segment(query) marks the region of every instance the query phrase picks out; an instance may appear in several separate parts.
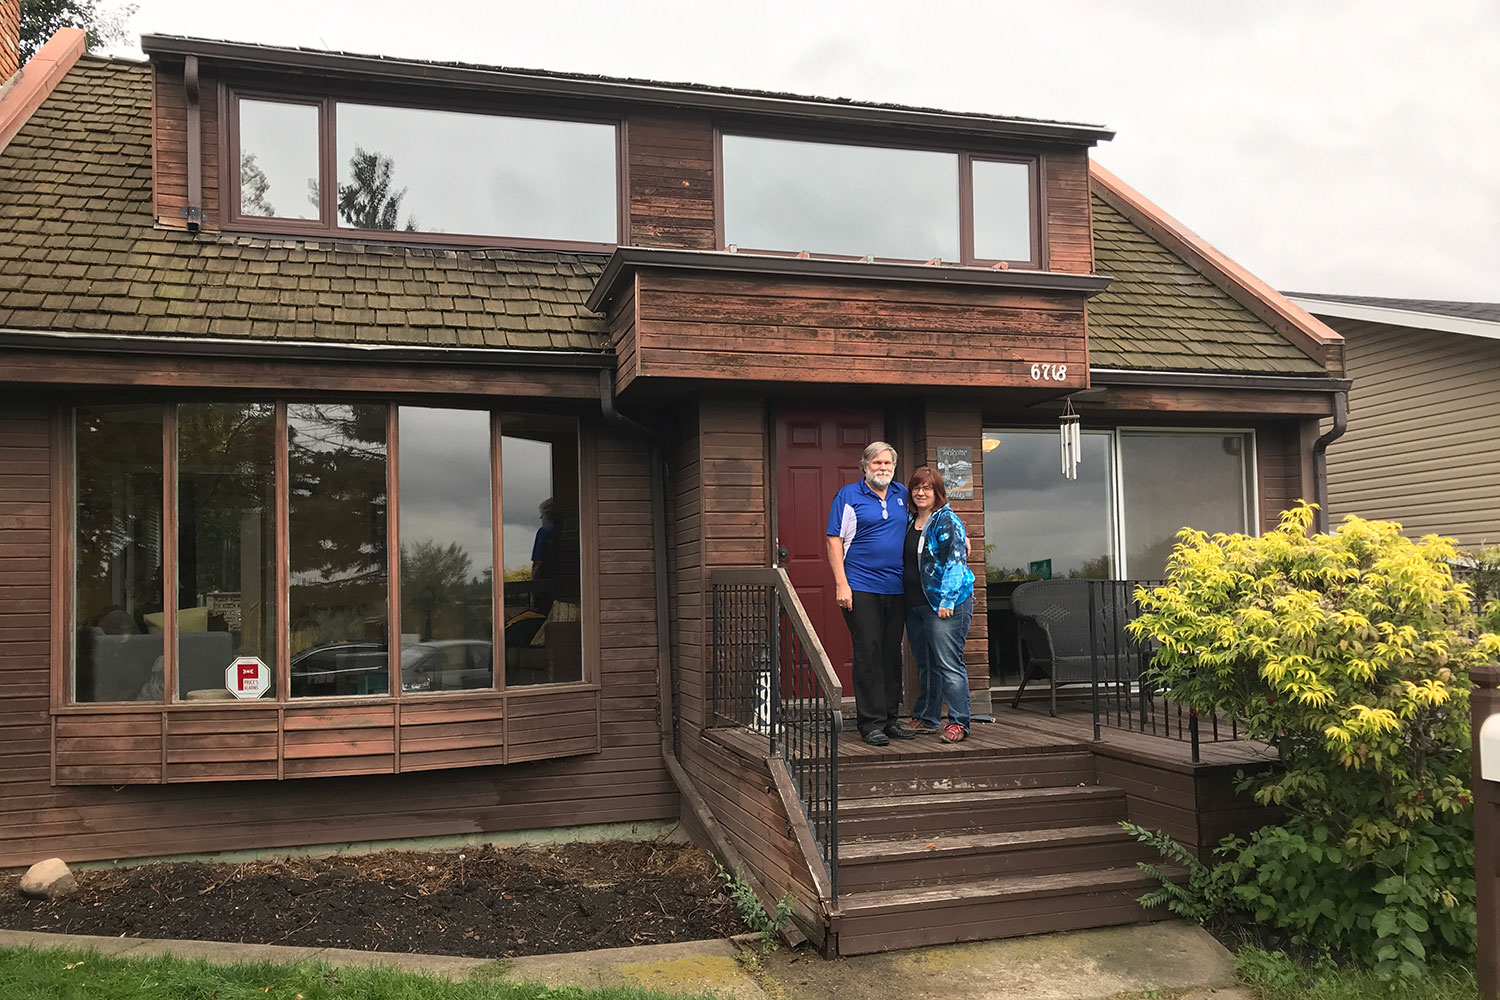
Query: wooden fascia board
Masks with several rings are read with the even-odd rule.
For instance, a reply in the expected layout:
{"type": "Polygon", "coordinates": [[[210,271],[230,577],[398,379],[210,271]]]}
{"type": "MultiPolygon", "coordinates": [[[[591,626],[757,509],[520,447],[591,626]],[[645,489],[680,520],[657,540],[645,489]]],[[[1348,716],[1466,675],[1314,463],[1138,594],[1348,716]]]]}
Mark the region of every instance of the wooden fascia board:
{"type": "Polygon", "coordinates": [[[1090,163],[1091,187],[1101,198],[1201,272],[1229,295],[1331,373],[1342,374],[1342,336],[1282,294],[1219,251],[1170,215],[1095,162],[1090,163]]]}
{"type": "Polygon", "coordinates": [[[13,85],[0,98],[0,152],[4,149],[86,50],[86,33],[78,28],[61,28],[33,56],[21,69],[13,85]]]}

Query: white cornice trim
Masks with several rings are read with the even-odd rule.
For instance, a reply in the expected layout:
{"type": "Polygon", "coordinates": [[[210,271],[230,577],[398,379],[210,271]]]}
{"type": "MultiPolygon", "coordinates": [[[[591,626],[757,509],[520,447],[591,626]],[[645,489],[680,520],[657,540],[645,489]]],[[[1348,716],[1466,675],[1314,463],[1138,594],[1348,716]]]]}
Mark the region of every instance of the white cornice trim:
{"type": "Polygon", "coordinates": [[[1287,298],[1315,316],[1329,317],[1435,331],[1500,340],[1500,322],[1450,316],[1423,311],[1374,306],[1360,303],[1337,302],[1292,295],[1287,298]]]}

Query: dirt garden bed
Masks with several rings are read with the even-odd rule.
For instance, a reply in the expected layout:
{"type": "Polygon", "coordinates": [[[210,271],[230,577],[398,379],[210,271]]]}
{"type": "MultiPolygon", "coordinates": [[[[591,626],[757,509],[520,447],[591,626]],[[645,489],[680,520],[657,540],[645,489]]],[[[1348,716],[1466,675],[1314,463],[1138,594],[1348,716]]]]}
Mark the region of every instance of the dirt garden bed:
{"type": "Polygon", "coordinates": [[[712,861],[694,846],[616,842],[521,848],[478,847],[465,850],[285,858],[237,864],[172,863],[76,872],[80,890],[53,903],[20,896],[17,875],[0,875],[0,927],[75,934],[226,941],[488,957],[519,956],[722,937],[744,931],[712,861]]]}

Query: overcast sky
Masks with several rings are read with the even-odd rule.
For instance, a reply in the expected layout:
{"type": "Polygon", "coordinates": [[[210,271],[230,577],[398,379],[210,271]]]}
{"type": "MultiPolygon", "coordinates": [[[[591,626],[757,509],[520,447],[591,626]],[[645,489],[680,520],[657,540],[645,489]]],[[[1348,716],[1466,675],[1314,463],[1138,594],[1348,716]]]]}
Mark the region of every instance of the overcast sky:
{"type": "Polygon", "coordinates": [[[1119,135],[1094,151],[1098,161],[1209,241],[1275,286],[1303,291],[1500,301],[1500,1],[1447,0],[1429,5],[1383,0],[1263,0],[1255,3],[1188,0],[950,0],[939,5],[878,0],[580,2],[515,0],[258,0],[254,4],[171,0],[137,0],[136,30],[423,58],[755,88],[1103,124],[1119,135]]]}

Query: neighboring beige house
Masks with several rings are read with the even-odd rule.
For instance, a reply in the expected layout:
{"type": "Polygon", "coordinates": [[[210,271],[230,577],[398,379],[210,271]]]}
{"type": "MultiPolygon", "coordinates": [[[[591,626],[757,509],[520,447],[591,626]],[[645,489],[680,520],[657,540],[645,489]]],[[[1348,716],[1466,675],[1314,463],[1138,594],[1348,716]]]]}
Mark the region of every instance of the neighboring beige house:
{"type": "Polygon", "coordinates": [[[1342,334],[1346,341],[1346,374],[1352,379],[1347,432],[1327,449],[1327,471],[1331,524],[1350,514],[1399,521],[1411,537],[1434,533],[1455,537],[1464,547],[1500,543],[1500,342],[1500,303],[1485,303],[1288,293],[1293,301],[1342,334]]]}

